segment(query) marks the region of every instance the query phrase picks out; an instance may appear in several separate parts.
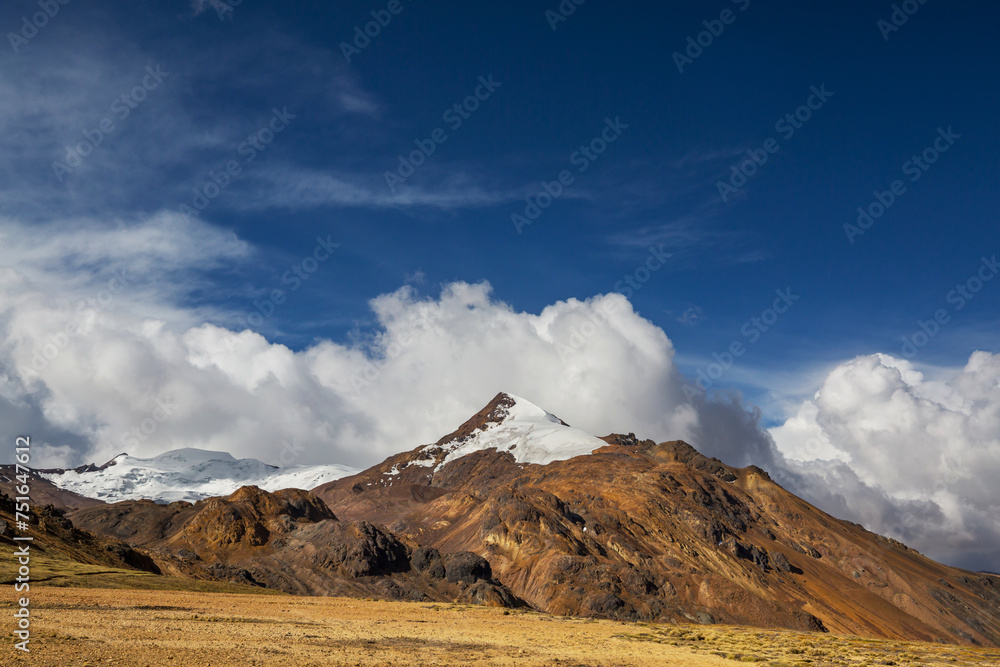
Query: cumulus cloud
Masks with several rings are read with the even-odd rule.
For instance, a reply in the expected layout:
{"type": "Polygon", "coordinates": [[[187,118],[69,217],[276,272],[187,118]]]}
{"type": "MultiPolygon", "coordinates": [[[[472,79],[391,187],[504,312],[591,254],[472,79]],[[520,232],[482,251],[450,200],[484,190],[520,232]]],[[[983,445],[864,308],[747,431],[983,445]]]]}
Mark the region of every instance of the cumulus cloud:
{"type": "Polygon", "coordinates": [[[804,402],[785,424],[771,431],[779,450],[789,459],[787,482],[800,494],[841,517],[857,521],[872,530],[893,536],[940,560],[995,570],[1000,551],[1000,498],[995,480],[1000,476],[1000,355],[975,351],[964,367],[941,379],[928,378],[910,362],[879,354],[860,357],[834,367],[812,399],[804,402]]]}
{"type": "Polygon", "coordinates": [[[298,351],[273,342],[256,332],[226,329],[230,314],[206,305],[192,305],[191,292],[205,286],[205,268],[235,269],[260,255],[237,235],[198,221],[184,224],[176,214],[163,213],[132,221],[72,221],[40,227],[0,219],[0,417],[10,432],[33,434],[37,466],[61,466],[104,461],[123,451],[145,458],[182,446],[215,449],[271,462],[326,463],[368,466],[394,453],[432,442],[461,423],[501,390],[526,397],[578,427],[598,435],[630,431],[653,440],[683,439],[730,464],[764,466],[783,484],[825,510],[901,540],[940,560],[993,570],[1000,550],[1000,506],[993,481],[1000,472],[1000,356],[978,351],[952,376],[928,378],[909,362],[882,355],[860,357],[833,368],[817,392],[780,427],[765,431],[759,410],[744,405],[738,396],[686,394],[671,340],[618,293],[558,301],[535,313],[522,312],[494,297],[489,283],[450,283],[428,296],[412,284],[373,298],[374,330],[345,342],[323,340],[298,351]]]}
{"type": "Polygon", "coordinates": [[[122,451],[145,457],[183,446],[220,449],[273,462],[291,446],[302,463],[371,464],[392,453],[434,441],[482,407],[496,392],[504,390],[529,398],[573,424],[597,434],[628,431],[656,439],[683,438],[731,462],[768,464],[771,444],[758,425],[759,416],[734,399],[721,402],[685,397],[670,340],[618,293],[556,302],[536,314],[521,312],[494,298],[489,283],[444,285],[438,295],[422,296],[410,285],[371,301],[377,324],[372,334],[348,344],[325,340],[297,352],[251,331],[232,331],[218,324],[226,318],[184,305],[195,267],[238,264],[253,255],[253,249],[232,234],[197,222],[183,226],[174,214],[162,214],[129,224],[82,222],[60,224],[58,244],[54,226],[33,243],[26,226],[0,221],[0,295],[0,363],[3,367],[3,407],[44,441],[45,466],[100,462],[122,451]]]}

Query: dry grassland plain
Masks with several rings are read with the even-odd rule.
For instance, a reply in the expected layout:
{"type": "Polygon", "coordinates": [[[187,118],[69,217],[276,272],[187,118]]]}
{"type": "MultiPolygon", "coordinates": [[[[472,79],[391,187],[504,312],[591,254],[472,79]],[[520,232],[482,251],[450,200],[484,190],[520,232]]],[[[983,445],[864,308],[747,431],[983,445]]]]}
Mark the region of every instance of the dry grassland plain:
{"type": "MultiPolygon", "coordinates": [[[[723,626],[653,624],[556,617],[535,612],[460,605],[289,596],[236,585],[209,583],[61,562],[44,563],[37,568],[43,581],[31,587],[32,631],[30,656],[14,650],[12,637],[0,651],[0,664],[77,666],[132,665],[144,666],[351,665],[489,665],[532,666],[651,665],[731,666],[737,663],[806,667],[882,665],[918,666],[1000,665],[1000,650],[723,626]]],[[[5,599],[2,614],[9,620],[13,601],[5,599]]]]}

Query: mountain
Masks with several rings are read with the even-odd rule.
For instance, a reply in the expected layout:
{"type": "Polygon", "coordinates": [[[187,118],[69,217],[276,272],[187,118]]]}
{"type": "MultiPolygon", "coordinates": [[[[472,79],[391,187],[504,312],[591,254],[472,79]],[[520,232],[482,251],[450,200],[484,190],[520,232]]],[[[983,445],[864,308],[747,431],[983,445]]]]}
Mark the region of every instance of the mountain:
{"type": "Polygon", "coordinates": [[[577,432],[522,399],[501,393],[473,418],[436,443],[399,454],[363,472],[313,489],[342,520],[365,520],[388,527],[403,540],[448,551],[471,551],[486,557],[500,582],[532,606],[556,614],[599,616],[631,620],[680,620],[829,631],[872,636],[1000,645],[1000,578],[940,565],[897,542],[828,515],[783,489],[758,467],[732,468],[680,441],[657,443],[628,434],[581,441],[577,432]],[[597,439],[603,446],[587,454],[597,439]]]}
{"type": "Polygon", "coordinates": [[[164,505],[142,500],[77,508],[67,515],[81,528],[132,544],[146,552],[161,571],[191,577],[231,580],[298,593],[463,601],[510,606],[524,604],[549,613],[645,621],[719,623],[1000,646],[1000,577],[940,565],[899,543],[823,513],[778,485],[760,467],[735,468],[703,455],[682,441],[656,442],[616,433],[599,439],[573,428],[523,398],[501,393],[469,420],[438,441],[399,453],[364,471],[319,485],[313,491],[242,488],[225,497],[164,505]]]}
{"type": "Polygon", "coordinates": [[[311,488],[356,472],[350,468],[333,464],[279,468],[251,458],[237,459],[227,453],[183,447],[146,460],[121,454],[100,466],[92,464],[69,470],[56,469],[38,470],[39,476],[60,488],[83,496],[107,502],[146,499],[161,503],[180,501],[192,502],[209,497],[229,495],[241,487],[250,485],[269,490],[288,488],[311,488]]]}

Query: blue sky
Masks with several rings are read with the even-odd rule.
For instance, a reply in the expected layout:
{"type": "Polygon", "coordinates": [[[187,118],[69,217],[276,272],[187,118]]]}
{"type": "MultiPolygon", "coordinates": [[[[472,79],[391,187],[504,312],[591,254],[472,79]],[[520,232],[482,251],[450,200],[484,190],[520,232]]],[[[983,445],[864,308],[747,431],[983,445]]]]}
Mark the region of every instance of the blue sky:
{"type": "MultiPolygon", "coordinates": [[[[498,298],[533,313],[555,300],[608,292],[646,260],[647,246],[664,244],[673,259],[630,298],[639,311],[669,334],[690,371],[739,338],[741,324],[767,307],[774,289],[790,287],[803,298],[739,363],[762,374],[874,351],[896,351],[918,322],[942,305],[947,291],[974,273],[981,257],[1000,250],[996,221],[998,168],[997,91],[987,64],[996,61],[996,9],[984,3],[959,9],[927,3],[885,41],[876,21],[890,19],[891,5],[851,3],[825,7],[718,2],[676,8],[585,3],[553,30],[541,4],[436,7],[404,1],[401,12],[347,64],[339,46],[384,6],[368,3],[243,3],[225,11],[207,4],[198,15],[184,2],[70,3],[17,53],[3,53],[3,68],[28,74],[41,62],[57,67],[73,88],[96,62],[118,73],[95,82],[76,108],[79,132],[103,118],[127,81],[141,82],[146,65],[160,65],[169,75],[98,150],[124,154],[55,180],[50,165],[61,152],[34,150],[12,180],[55,191],[66,209],[104,215],[175,207],[216,168],[236,157],[241,138],[265,126],[273,108],[288,109],[295,119],[201,215],[259,247],[263,260],[246,274],[218,276],[218,288],[197,297],[237,307],[241,290],[267,288],[267,278],[309,251],[318,233],[331,234],[343,248],[263,329],[294,348],[373,324],[367,300],[417,277],[429,294],[442,282],[490,280],[498,298]],[[842,226],[901,174],[902,163],[932,144],[939,127],[952,127],[962,138],[867,232],[850,244],[842,226]],[[574,169],[575,181],[536,222],[517,235],[509,217],[564,168],[574,169]],[[395,195],[382,175],[440,126],[449,136],[395,195]],[[716,183],[771,136],[781,147],[738,192],[723,203],[716,183]],[[735,20],[680,74],[671,55],[728,8],[735,20]],[[581,175],[570,154],[599,135],[606,117],[619,117],[629,128],[581,175]],[[478,77],[491,75],[502,85],[453,132],[442,113],[476,91],[478,77]],[[787,141],[774,124],[806,102],[814,85],[834,93],[787,141]],[[340,193],[321,192],[323,178],[342,178],[340,193]],[[309,192],[292,193],[296,179],[317,179],[309,192]]],[[[972,349],[994,349],[1000,289],[987,289],[919,354],[922,362],[947,365],[963,361],[972,349]]],[[[35,3],[7,3],[0,24],[16,27],[35,3]]],[[[16,201],[8,210],[44,217],[55,201],[16,201]]],[[[69,122],[54,145],[80,138],[69,122]]]]}
{"type": "MultiPolygon", "coordinates": [[[[270,346],[308,358],[325,344],[385,356],[392,315],[443,305],[452,285],[490,283],[489,307],[536,316],[552,305],[622,291],[639,317],[668,338],[672,363],[688,385],[740,343],[742,351],[710,384],[711,391],[740,391],[763,428],[782,425],[843,365],[859,355],[885,354],[914,363],[928,381],[950,382],[976,350],[996,354],[1000,281],[988,282],[960,307],[951,291],[993,271],[981,261],[999,252],[1000,138],[996,123],[999,8],[989,3],[903,2],[910,15],[888,3],[764,3],[752,0],[624,6],[589,0],[556,21],[559,3],[433,4],[418,2],[269,3],[210,0],[116,3],[71,1],[66,5],[15,1],[0,8],[6,42],[0,52],[0,203],[9,267],[66,299],[94,293],[124,266],[133,272],[131,285],[101,317],[150,317],[177,331],[210,325],[236,333],[249,326],[270,346]],[[916,354],[906,355],[902,344],[943,309],[945,316],[916,354]],[[894,200],[862,234],[845,231],[864,208],[894,200]],[[515,223],[547,187],[554,192],[560,192],[528,226],[515,223]],[[390,186],[385,175],[426,146],[418,167],[390,186]],[[768,312],[789,289],[794,297],[783,313],[768,312]],[[381,314],[371,300],[394,294],[381,314]],[[266,302],[276,289],[283,297],[273,310],[266,302]],[[934,164],[913,166],[926,149],[934,164]],[[367,24],[374,37],[354,41],[367,24]],[[753,175],[730,181],[740,167],[753,175]]],[[[110,415],[76,405],[54,379],[23,387],[26,404],[78,446],[67,460],[115,450],[96,441],[110,415]]],[[[528,386],[495,386],[529,396],[561,393],[528,386]]],[[[466,402],[433,411],[452,420],[466,402]]],[[[430,359],[410,371],[434,373],[430,359]]],[[[27,360],[44,336],[23,348],[27,360]]],[[[920,383],[900,371],[909,388],[920,383]]]]}

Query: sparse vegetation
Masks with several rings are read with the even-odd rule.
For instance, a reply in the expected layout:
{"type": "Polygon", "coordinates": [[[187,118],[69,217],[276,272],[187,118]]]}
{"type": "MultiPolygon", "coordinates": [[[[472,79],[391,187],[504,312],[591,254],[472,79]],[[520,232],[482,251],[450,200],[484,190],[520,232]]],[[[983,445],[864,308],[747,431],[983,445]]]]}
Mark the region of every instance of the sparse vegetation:
{"type": "Polygon", "coordinates": [[[995,667],[1000,656],[979,649],[950,645],[910,642],[900,642],[827,634],[808,634],[785,631],[762,632],[748,628],[714,626],[709,632],[699,628],[647,625],[651,632],[615,635],[623,639],[681,646],[697,651],[710,646],[712,655],[731,661],[747,663],[765,663],[770,667],[873,667],[877,666],[934,667],[957,664],[995,667]]]}
{"type": "Polygon", "coordinates": [[[32,568],[42,582],[33,586],[32,663],[43,665],[90,664],[140,664],[203,665],[208,654],[212,665],[281,664],[310,665],[459,664],[566,665],[688,665],[695,667],[755,664],[770,667],[938,667],[956,665],[994,667],[1000,663],[1000,651],[962,646],[879,640],[857,637],[740,627],[618,622],[591,618],[555,617],[527,609],[489,608],[462,604],[390,602],[341,598],[295,597],[243,585],[188,580],[72,562],[40,553],[32,568]]]}
{"type": "MultiPolygon", "coordinates": [[[[284,595],[278,591],[240,584],[157,575],[145,572],[77,562],[58,554],[37,553],[32,555],[31,572],[32,580],[48,587],[67,588],[89,588],[192,591],[197,592],[266,595],[284,595]]],[[[0,581],[1,585],[10,585],[12,580],[0,581]]]]}

